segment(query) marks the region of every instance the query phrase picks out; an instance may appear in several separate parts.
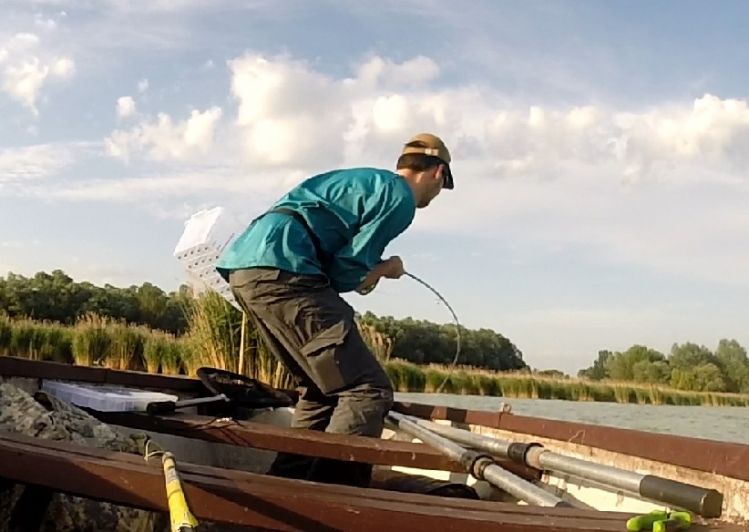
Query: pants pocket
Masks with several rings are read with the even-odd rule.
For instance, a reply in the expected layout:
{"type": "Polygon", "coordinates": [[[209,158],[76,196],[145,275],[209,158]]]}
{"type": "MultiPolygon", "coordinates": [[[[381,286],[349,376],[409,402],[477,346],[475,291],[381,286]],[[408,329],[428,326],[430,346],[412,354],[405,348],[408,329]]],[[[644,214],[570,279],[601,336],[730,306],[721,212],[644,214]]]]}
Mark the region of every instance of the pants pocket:
{"type": "Polygon", "coordinates": [[[301,347],[300,352],[310,368],[310,377],[323,394],[329,394],[355,383],[356,379],[360,376],[362,368],[356,362],[356,353],[346,353],[347,341],[351,326],[348,320],[341,320],[321,330],[301,347]]]}

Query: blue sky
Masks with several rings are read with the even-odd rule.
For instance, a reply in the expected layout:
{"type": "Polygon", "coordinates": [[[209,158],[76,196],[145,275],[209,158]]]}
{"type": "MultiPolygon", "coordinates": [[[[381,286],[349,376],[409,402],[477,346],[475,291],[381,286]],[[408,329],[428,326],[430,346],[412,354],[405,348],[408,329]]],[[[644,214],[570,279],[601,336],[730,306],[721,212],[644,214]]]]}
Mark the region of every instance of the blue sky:
{"type": "MultiPolygon", "coordinates": [[[[186,279],[172,252],[191,213],[217,205],[248,221],[304,176],[334,167],[363,165],[392,168],[401,143],[417,131],[432,131],[442,136],[453,153],[456,190],[444,192],[387,251],[447,297],[465,327],[489,327],[511,338],[532,366],[573,372],[588,365],[599,349],[623,350],[638,342],[667,352],[673,342],[693,341],[714,348],[721,338],[734,338],[749,347],[746,306],[749,294],[749,181],[744,170],[749,159],[749,106],[746,99],[748,34],[738,26],[749,14],[746,3],[662,2],[496,2],[382,1],[374,8],[361,2],[144,0],[115,1],[5,0],[0,25],[0,274],[62,269],[78,280],[125,285],[150,281],[170,291],[186,279]]],[[[420,284],[404,279],[382,282],[373,295],[346,295],[358,310],[449,323],[451,314],[420,284]]]]}

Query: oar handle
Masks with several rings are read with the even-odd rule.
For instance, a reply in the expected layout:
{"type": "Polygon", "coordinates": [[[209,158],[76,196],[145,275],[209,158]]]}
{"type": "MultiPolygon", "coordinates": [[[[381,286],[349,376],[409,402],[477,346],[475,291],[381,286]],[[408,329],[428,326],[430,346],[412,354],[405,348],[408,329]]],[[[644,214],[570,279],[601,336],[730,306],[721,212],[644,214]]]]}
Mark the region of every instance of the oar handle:
{"type": "Polygon", "coordinates": [[[165,415],[170,414],[175,412],[176,408],[176,403],[173,401],[161,401],[159,402],[154,402],[148,403],[146,410],[149,415],[165,415]]]}
{"type": "Polygon", "coordinates": [[[208,404],[222,401],[226,402],[230,402],[230,399],[224,394],[220,394],[215,396],[184,400],[180,401],[168,401],[152,402],[148,404],[146,410],[149,415],[162,415],[174,413],[175,409],[199,405],[202,404],[208,404]]]}

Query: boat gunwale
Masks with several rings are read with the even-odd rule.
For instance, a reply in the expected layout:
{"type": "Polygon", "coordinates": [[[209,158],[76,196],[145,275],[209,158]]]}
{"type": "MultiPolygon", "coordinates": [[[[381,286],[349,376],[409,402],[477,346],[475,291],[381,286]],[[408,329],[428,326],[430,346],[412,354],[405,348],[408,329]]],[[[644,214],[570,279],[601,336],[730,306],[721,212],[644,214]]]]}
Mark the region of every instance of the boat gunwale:
{"type": "MultiPolygon", "coordinates": [[[[464,425],[476,425],[592,447],[745,481],[749,481],[749,445],[744,444],[607,426],[520,415],[501,411],[474,410],[410,402],[395,402],[393,409],[398,412],[433,420],[445,420],[464,425]]],[[[46,361],[35,361],[18,357],[0,356],[0,376],[63,380],[172,390],[184,393],[206,394],[200,379],[183,376],[171,376],[97,367],[80,366],[46,361]]],[[[285,391],[293,396],[294,391],[285,391]]]]}
{"type": "Polygon", "coordinates": [[[749,445],[744,444],[607,426],[528,416],[499,411],[472,410],[410,402],[396,402],[393,410],[425,419],[449,421],[461,425],[470,425],[500,430],[581,445],[708,473],[749,482],[749,445]]]}
{"type": "MultiPolygon", "coordinates": [[[[520,532],[532,530],[562,531],[589,530],[620,530],[631,513],[563,508],[545,508],[492,501],[478,501],[356,487],[323,484],[182,462],[177,464],[191,509],[198,519],[234,524],[267,527],[277,530],[340,530],[355,526],[357,530],[380,530],[384,527],[409,530],[460,529],[467,527],[477,531],[506,530],[520,532]]],[[[161,512],[168,511],[161,467],[133,455],[66,442],[48,440],[0,431],[0,477],[98,500],[161,512]]],[[[707,530],[725,529],[723,523],[710,526],[707,530]]]]}

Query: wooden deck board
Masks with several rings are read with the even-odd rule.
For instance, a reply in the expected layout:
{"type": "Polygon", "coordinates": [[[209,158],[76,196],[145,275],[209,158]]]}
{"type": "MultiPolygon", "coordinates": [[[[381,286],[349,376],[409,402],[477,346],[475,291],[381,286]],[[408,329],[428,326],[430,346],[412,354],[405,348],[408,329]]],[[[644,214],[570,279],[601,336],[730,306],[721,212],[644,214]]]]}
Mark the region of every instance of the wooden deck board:
{"type": "MultiPolygon", "coordinates": [[[[328,531],[333,530],[435,530],[484,532],[499,530],[521,532],[536,530],[552,532],[584,530],[622,530],[628,514],[604,513],[567,509],[550,509],[482,501],[468,501],[424,495],[407,494],[343,486],[331,486],[177,462],[192,511],[198,519],[278,530],[328,531]]],[[[157,464],[147,464],[136,456],[3,433],[0,437],[0,477],[87,497],[162,512],[167,510],[162,472],[157,464]]]]}
{"type": "MultiPolygon", "coordinates": [[[[462,466],[439,452],[422,444],[312,431],[303,431],[248,421],[221,421],[205,416],[179,414],[171,416],[152,416],[136,413],[91,412],[95,417],[107,423],[145,430],[240,446],[349,461],[358,461],[372,464],[401,466],[459,472],[464,472],[462,466]]],[[[542,472],[505,459],[497,462],[510,471],[527,479],[539,479],[542,472]]]]}

